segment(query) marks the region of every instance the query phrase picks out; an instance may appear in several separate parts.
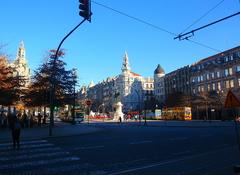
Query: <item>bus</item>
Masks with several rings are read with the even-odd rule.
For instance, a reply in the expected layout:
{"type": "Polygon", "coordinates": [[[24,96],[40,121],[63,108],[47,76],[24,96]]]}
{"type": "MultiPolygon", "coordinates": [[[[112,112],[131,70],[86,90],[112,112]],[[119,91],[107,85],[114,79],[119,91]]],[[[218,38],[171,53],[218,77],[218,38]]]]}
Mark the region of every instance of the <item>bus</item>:
{"type": "Polygon", "coordinates": [[[192,118],[191,107],[172,107],[168,108],[163,108],[162,113],[162,119],[167,120],[192,120],[192,118]]]}

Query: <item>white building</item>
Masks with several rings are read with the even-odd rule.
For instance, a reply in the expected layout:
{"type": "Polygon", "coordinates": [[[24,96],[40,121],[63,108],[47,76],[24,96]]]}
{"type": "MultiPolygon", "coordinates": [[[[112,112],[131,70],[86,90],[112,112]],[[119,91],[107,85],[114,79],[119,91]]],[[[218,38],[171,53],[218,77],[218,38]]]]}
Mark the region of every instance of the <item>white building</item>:
{"type": "Polygon", "coordinates": [[[97,105],[106,104],[106,106],[110,104],[113,106],[113,102],[121,101],[123,105],[123,111],[135,110],[144,109],[144,101],[151,97],[153,94],[154,86],[154,82],[153,78],[145,78],[138,74],[131,71],[131,68],[129,62],[128,54],[125,52],[121,69],[122,73],[112,78],[107,78],[106,81],[103,81],[95,85],[88,88],[87,93],[88,98],[92,99],[93,103],[96,101],[97,105]]]}

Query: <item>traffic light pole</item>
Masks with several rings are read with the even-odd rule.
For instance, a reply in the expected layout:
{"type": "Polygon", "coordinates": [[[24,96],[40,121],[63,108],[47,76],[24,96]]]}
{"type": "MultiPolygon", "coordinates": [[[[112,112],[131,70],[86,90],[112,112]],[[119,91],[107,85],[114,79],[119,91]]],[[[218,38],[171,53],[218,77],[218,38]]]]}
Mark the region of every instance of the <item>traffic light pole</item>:
{"type": "Polygon", "coordinates": [[[53,62],[52,72],[51,79],[51,85],[50,102],[50,117],[49,132],[49,136],[52,136],[52,128],[54,124],[54,115],[55,93],[55,80],[56,66],[56,62],[58,58],[59,51],[61,47],[61,46],[66,39],[83,23],[88,19],[84,19],[74,28],[63,38],[58,46],[57,50],[56,50],[53,62]]]}

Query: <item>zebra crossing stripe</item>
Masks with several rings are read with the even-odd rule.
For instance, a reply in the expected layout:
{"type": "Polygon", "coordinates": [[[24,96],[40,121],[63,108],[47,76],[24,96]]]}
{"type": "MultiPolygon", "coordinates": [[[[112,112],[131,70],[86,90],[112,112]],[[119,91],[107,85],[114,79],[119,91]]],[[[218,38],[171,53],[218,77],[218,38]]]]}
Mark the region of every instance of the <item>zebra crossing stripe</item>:
{"type": "Polygon", "coordinates": [[[0,170],[12,169],[21,168],[27,168],[35,166],[49,165],[51,164],[67,162],[72,161],[77,161],[81,159],[78,157],[74,157],[73,155],[73,157],[57,158],[58,159],[42,160],[30,161],[22,162],[18,162],[14,164],[12,164],[0,165],[0,170]]]}
{"type": "Polygon", "coordinates": [[[30,154],[18,155],[13,155],[5,157],[0,157],[0,161],[14,161],[18,160],[27,159],[39,158],[43,157],[41,158],[46,158],[56,156],[64,156],[69,155],[69,152],[57,151],[59,152],[51,152],[32,154],[28,155],[30,154]]]}
{"type": "MultiPolygon", "coordinates": [[[[45,143],[33,145],[21,145],[21,142],[20,144],[20,148],[23,149],[35,148],[46,147],[55,146],[51,143],[45,143]]],[[[13,146],[7,146],[5,147],[0,147],[0,151],[3,150],[9,150],[10,149],[11,151],[12,147],[13,146]]]]}
{"type": "MultiPolygon", "coordinates": [[[[51,143],[49,143],[45,140],[36,140],[34,141],[26,141],[22,142],[19,150],[13,150],[11,146],[9,146],[13,143],[6,143],[1,145],[0,148],[0,172],[4,172],[8,173],[10,171],[19,169],[29,170],[29,168],[33,168],[41,166],[47,166],[47,167],[58,163],[62,165],[62,164],[70,162],[74,164],[78,165],[78,163],[73,163],[80,160],[80,158],[75,156],[71,156],[69,152],[65,151],[51,143]]],[[[53,169],[49,169],[50,172],[55,170],[53,169]]],[[[22,170],[21,171],[18,173],[22,173],[22,170]]],[[[38,172],[37,169],[36,172],[38,172]]]]}
{"type": "Polygon", "coordinates": [[[80,174],[87,175],[85,174],[100,175],[105,175],[108,173],[102,170],[99,170],[93,169],[94,165],[93,164],[85,163],[80,164],[76,163],[78,164],[66,165],[64,165],[57,168],[47,167],[41,170],[42,171],[34,170],[25,170],[27,171],[15,173],[15,175],[38,175],[49,174],[47,175],[54,174],[65,174],[67,173],[72,175],[73,174],[80,174]]]}
{"type": "Polygon", "coordinates": [[[37,152],[39,153],[42,152],[52,152],[61,150],[61,148],[57,147],[45,147],[47,148],[42,147],[41,148],[33,149],[27,149],[21,150],[23,149],[18,150],[17,149],[15,153],[15,151],[11,149],[11,150],[3,152],[0,152],[0,155],[1,157],[5,155],[9,156],[13,155],[16,156],[16,154],[27,154],[25,153],[33,154],[37,152]]]}
{"type": "MultiPolygon", "coordinates": [[[[20,142],[22,146],[23,145],[30,144],[41,143],[45,143],[48,141],[46,140],[34,140],[30,141],[22,141],[20,142]]],[[[0,143],[0,147],[11,146],[12,146],[13,143],[11,142],[7,142],[9,143],[0,143]]]]}

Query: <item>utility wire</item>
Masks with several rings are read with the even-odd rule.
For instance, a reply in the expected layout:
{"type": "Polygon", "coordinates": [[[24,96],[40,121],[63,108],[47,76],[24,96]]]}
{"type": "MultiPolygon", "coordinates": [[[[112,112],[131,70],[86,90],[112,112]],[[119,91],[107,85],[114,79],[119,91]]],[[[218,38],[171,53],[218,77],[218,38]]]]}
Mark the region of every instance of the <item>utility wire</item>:
{"type": "MultiPolygon", "coordinates": [[[[109,10],[113,11],[123,16],[130,18],[143,24],[147,25],[160,31],[164,32],[168,34],[177,37],[175,36],[179,36],[178,35],[161,27],[158,26],[146,21],[136,17],[132,16],[128,14],[112,8],[103,4],[100,3],[92,0],[91,2],[95,4],[105,8],[109,10]]],[[[195,44],[200,46],[203,47],[210,49],[216,52],[222,52],[221,50],[217,49],[214,48],[207,45],[203,44],[199,42],[194,41],[189,39],[185,39],[188,41],[195,44]]],[[[223,1],[225,0],[221,0],[223,1]]]]}
{"type": "Polygon", "coordinates": [[[166,33],[167,33],[171,35],[176,36],[176,34],[165,29],[161,27],[155,25],[149,22],[143,20],[139,18],[132,16],[128,14],[112,8],[103,4],[99,3],[95,1],[92,1],[92,3],[94,3],[105,8],[115,12],[119,14],[132,19],[139,22],[154,28],[166,33]]]}
{"type": "Polygon", "coordinates": [[[187,39],[186,40],[200,46],[210,49],[218,53],[221,53],[222,51],[218,49],[212,47],[199,42],[193,40],[187,39]]]}
{"type": "Polygon", "coordinates": [[[215,5],[215,6],[210,9],[199,18],[196,20],[190,25],[179,34],[186,32],[184,31],[186,31],[201,20],[202,19],[207,16],[210,12],[217,8],[220,4],[221,4],[226,0],[221,0],[220,2],[215,5]]]}

